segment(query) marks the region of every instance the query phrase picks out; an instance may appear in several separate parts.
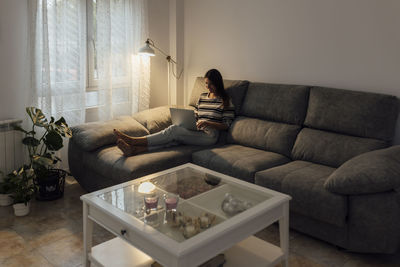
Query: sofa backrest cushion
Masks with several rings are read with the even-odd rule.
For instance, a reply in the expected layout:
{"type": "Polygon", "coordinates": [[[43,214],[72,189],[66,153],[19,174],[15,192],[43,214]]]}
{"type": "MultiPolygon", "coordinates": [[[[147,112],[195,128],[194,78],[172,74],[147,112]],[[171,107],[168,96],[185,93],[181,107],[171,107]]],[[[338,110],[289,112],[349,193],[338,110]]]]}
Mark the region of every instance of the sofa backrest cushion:
{"type": "Polygon", "coordinates": [[[397,118],[399,111],[399,101],[395,96],[338,89],[319,87],[312,87],[310,91],[308,110],[304,124],[309,127],[319,129],[331,131],[339,133],[369,138],[373,138],[388,141],[393,139],[397,118]]]}
{"type": "Polygon", "coordinates": [[[306,86],[296,85],[270,84],[266,83],[250,83],[247,92],[240,114],[249,117],[254,117],[267,120],[287,123],[301,125],[303,122],[306,114],[308,101],[309,87],[306,86]]]}
{"type": "Polygon", "coordinates": [[[324,131],[307,128],[303,128],[298,135],[292,151],[292,160],[301,160],[308,161],[333,167],[338,167],[348,160],[363,153],[387,147],[387,142],[381,140],[357,137],[345,135],[324,131]]]}
{"type": "MultiPolygon", "coordinates": [[[[234,80],[224,80],[224,85],[225,89],[230,97],[233,104],[235,108],[235,114],[239,114],[242,104],[244,98],[248,87],[249,83],[248,81],[234,80]]],[[[205,82],[203,77],[197,77],[193,88],[190,100],[189,105],[195,107],[201,94],[208,91],[205,86],[205,82]]]]}
{"type": "Polygon", "coordinates": [[[145,127],[151,134],[157,132],[158,132],[166,128],[172,124],[170,113],[170,106],[160,106],[162,107],[158,107],[146,110],[133,114],[133,118],[145,127]]]}
{"type": "Polygon", "coordinates": [[[278,153],[290,157],[290,154],[297,135],[300,130],[300,126],[268,121],[245,117],[239,117],[234,120],[228,132],[227,141],[229,143],[234,143],[278,153]]]}

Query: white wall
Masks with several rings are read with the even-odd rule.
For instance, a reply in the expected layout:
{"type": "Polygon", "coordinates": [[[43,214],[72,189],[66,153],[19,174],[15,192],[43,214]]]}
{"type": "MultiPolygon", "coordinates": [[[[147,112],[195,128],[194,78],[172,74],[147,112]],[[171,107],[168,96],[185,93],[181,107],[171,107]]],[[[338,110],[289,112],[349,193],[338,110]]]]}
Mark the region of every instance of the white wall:
{"type": "MultiPolygon", "coordinates": [[[[184,14],[183,10],[184,4],[184,0],[148,0],[149,18],[149,36],[161,50],[170,55],[179,65],[173,66],[175,71],[179,73],[183,68],[184,54],[183,39],[184,20],[183,18],[184,14]]],[[[150,107],[162,106],[168,104],[168,71],[166,58],[160,52],[156,51],[156,56],[151,58],[151,88],[150,107]]],[[[171,71],[170,81],[171,99],[171,104],[183,104],[184,100],[184,90],[183,77],[176,81],[171,71]]]]}
{"type": "MultiPolygon", "coordinates": [[[[148,5],[149,17],[148,21],[149,25],[149,37],[154,41],[156,46],[168,53],[170,45],[169,30],[169,0],[149,0],[148,5]]],[[[150,107],[155,107],[165,105],[168,103],[167,78],[167,62],[164,56],[157,52],[156,56],[151,57],[151,73],[150,86],[151,90],[150,95],[150,107]]]]}
{"type": "Polygon", "coordinates": [[[25,107],[29,104],[30,94],[29,85],[30,87],[30,64],[28,54],[28,28],[28,5],[26,0],[0,0],[0,120],[15,118],[25,118],[25,107]]]}
{"type": "MultiPolygon", "coordinates": [[[[195,77],[204,75],[209,68],[218,68],[225,78],[277,83],[287,83],[328,86],[332,87],[391,94],[400,97],[400,1],[396,0],[250,0],[186,0],[184,8],[185,32],[185,97],[187,101],[195,77]]],[[[400,144],[400,118],[397,127],[396,143],[400,144]]]]}

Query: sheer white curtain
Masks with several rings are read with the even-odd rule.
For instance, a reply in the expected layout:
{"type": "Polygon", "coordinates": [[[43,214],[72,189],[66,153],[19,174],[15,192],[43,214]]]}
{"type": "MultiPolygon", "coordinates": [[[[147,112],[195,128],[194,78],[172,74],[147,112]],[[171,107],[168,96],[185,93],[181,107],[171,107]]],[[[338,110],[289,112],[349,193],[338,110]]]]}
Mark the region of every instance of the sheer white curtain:
{"type": "Polygon", "coordinates": [[[96,22],[95,26],[96,30],[93,41],[96,47],[98,84],[100,105],[99,116],[102,120],[109,119],[116,116],[130,114],[148,108],[149,104],[150,62],[148,57],[141,57],[135,54],[141,46],[143,46],[147,36],[146,7],[146,1],[130,0],[97,0],[95,12],[96,22]]]}
{"type": "Polygon", "coordinates": [[[147,10],[145,0],[29,0],[32,19],[31,33],[32,77],[32,86],[35,97],[35,104],[47,114],[57,117],[64,116],[71,126],[85,122],[86,111],[88,106],[88,72],[97,72],[95,84],[90,90],[92,98],[91,109],[98,113],[96,117],[100,120],[106,120],[121,115],[130,115],[135,112],[148,108],[149,98],[149,83],[150,71],[148,58],[142,58],[134,54],[147,38],[147,10]],[[95,47],[96,65],[88,64],[87,42],[95,47]],[[88,36],[89,11],[93,12],[95,35],[88,36]],[[87,9],[87,1],[94,1],[94,10],[87,9]]]}
{"type": "Polygon", "coordinates": [[[40,108],[47,114],[57,117],[64,116],[69,124],[77,124],[83,122],[85,117],[86,63],[86,4],[79,0],[57,1],[59,0],[36,0],[29,2],[31,6],[33,23],[31,25],[32,79],[32,86],[34,90],[34,104],[40,108]]]}

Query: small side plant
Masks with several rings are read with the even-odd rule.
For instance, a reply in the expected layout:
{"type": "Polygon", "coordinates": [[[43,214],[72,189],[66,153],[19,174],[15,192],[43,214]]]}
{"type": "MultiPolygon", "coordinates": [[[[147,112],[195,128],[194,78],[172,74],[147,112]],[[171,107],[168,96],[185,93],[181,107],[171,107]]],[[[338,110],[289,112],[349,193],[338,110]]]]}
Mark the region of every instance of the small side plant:
{"type": "Polygon", "coordinates": [[[26,164],[17,171],[14,171],[8,175],[9,181],[11,181],[12,187],[11,185],[12,191],[12,197],[14,201],[14,204],[21,203],[27,204],[31,200],[35,193],[35,186],[33,182],[34,174],[34,170],[30,168],[26,164]]]}
{"type": "Polygon", "coordinates": [[[11,194],[13,191],[13,186],[11,178],[8,176],[4,176],[4,175],[1,171],[0,173],[0,194],[11,194]]]}
{"type": "Polygon", "coordinates": [[[11,195],[13,191],[13,185],[11,180],[10,177],[6,176],[5,177],[1,171],[0,174],[0,206],[8,206],[12,204],[13,204],[13,200],[11,197],[11,195]]]}

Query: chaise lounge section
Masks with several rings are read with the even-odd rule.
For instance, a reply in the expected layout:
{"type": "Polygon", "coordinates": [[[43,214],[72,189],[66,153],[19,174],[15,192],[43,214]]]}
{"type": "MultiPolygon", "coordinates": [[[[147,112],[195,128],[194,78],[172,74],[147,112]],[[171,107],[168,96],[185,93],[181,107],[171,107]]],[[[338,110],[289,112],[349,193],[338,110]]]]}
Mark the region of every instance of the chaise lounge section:
{"type": "MultiPolygon", "coordinates": [[[[290,205],[290,226],[294,229],[352,251],[375,253],[394,253],[399,249],[400,239],[400,146],[390,147],[393,138],[399,110],[399,100],[393,96],[320,87],[261,83],[228,80],[224,82],[235,106],[236,118],[226,133],[221,135],[219,143],[211,147],[176,146],[125,158],[116,147],[112,129],[117,128],[130,135],[141,136],[159,131],[170,125],[169,107],[165,106],[140,112],[131,117],[123,117],[109,122],[84,124],[73,128],[74,135],[69,144],[69,163],[71,172],[84,189],[93,191],[185,163],[190,162],[293,196],[290,205]]],[[[200,93],[204,91],[203,78],[197,78],[189,105],[193,107],[200,93]]]]}

